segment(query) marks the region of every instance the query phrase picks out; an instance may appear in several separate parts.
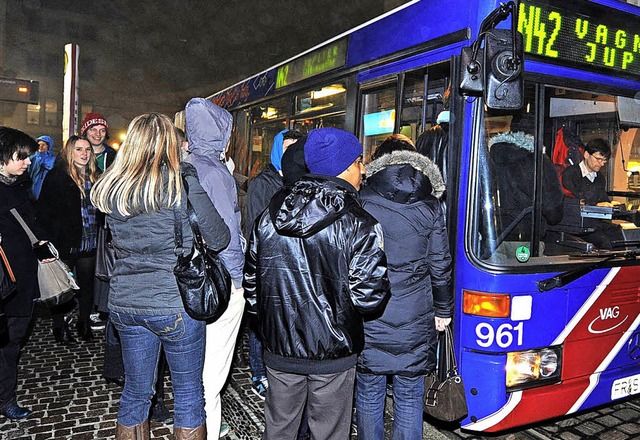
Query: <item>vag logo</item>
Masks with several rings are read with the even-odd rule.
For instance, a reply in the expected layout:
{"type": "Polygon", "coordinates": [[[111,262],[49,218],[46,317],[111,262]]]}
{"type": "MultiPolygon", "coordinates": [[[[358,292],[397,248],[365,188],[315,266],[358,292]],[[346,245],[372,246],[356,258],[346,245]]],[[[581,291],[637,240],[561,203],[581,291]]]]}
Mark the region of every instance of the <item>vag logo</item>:
{"type": "Polygon", "coordinates": [[[605,308],[599,309],[599,314],[591,322],[588,327],[589,332],[593,334],[599,334],[608,332],[620,326],[628,319],[628,315],[624,317],[624,319],[620,320],[620,310],[619,306],[614,306],[605,308]]]}

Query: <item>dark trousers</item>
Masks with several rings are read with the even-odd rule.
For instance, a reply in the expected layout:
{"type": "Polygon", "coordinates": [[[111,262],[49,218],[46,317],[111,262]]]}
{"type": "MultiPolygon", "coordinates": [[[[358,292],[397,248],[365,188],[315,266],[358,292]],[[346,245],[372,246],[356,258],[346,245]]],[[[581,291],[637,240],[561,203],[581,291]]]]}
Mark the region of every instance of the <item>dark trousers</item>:
{"type": "MultiPolygon", "coordinates": [[[[76,294],[76,298],[78,302],[78,310],[79,322],[88,322],[93,307],[95,264],[95,252],[85,253],[70,257],[64,261],[74,273],[80,290],[76,294]]],[[[50,308],[53,322],[53,328],[62,328],[64,324],[64,315],[74,309],[74,301],[73,301],[50,308]]]]}
{"type": "Polygon", "coordinates": [[[355,367],[344,372],[331,374],[312,374],[306,375],[282,372],[267,367],[267,376],[269,383],[265,405],[265,415],[266,425],[262,440],[296,440],[306,403],[309,431],[313,440],[344,440],[349,438],[353,400],[355,376],[355,367]]]}
{"type": "Polygon", "coordinates": [[[28,332],[31,321],[31,317],[7,317],[7,332],[0,348],[0,410],[16,402],[17,373],[20,350],[28,332]]]}

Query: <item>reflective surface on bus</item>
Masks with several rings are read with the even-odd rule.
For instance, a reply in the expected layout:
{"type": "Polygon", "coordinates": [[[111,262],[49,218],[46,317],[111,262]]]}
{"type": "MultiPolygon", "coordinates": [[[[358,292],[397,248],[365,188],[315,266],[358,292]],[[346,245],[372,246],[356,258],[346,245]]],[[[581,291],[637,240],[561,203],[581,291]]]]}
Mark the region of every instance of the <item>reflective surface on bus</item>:
{"type": "Polygon", "coordinates": [[[470,247],[476,258],[496,265],[545,264],[568,261],[570,255],[598,251],[602,246],[592,242],[593,231],[612,228],[620,238],[611,240],[613,250],[639,248],[638,207],[640,199],[638,176],[640,171],[640,102],[631,98],[618,97],[586,90],[575,90],[558,87],[528,84],[526,88],[526,105],[521,113],[513,115],[482,114],[481,128],[476,147],[476,180],[472,189],[476,201],[471,220],[470,247]],[[559,186],[564,170],[572,164],[577,164],[585,157],[584,148],[589,141],[598,137],[611,146],[610,160],[599,159],[600,173],[605,177],[609,200],[595,207],[589,206],[559,186]],[[535,116],[541,106],[544,117],[539,128],[542,140],[536,134],[535,116]],[[563,191],[560,195],[562,204],[558,206],[558,191],[563,191]]]}

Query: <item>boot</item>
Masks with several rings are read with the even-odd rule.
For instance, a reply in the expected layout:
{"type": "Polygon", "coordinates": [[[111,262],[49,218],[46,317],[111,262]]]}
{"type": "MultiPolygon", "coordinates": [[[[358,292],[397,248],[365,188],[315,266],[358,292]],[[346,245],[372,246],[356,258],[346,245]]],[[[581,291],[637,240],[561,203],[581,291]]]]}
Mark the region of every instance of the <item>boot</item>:
{"type": "Polygon", "coordinates": [[[62,327],[58,328],[53,328],[53,332],[54,338],[56,342],[62,345],[68,345],[72,344],[76,342],[71,333],[71,332],[66,323],[62,327]]]}
{"type": "Polygon", "coordinates": [[[80,338],[84,341],[88,342],[93,340],[93,335],[91,327],[88,321],[78,321],[76,325],[76,326],[78,333],[79,338],[80,338]]]}
{"type": "Polygon", "coordinates": [[[175,440],[206,440],[207,436],[206,429],[206,425],[202,425],[195,428],[185,428],[175,427],[174,430],[175,440]]]}
{"type": "Polygon", "coordinates": [[[127,427],[117,422],[116,433],[116,440],[150,440],[149,422],[150,421],[146,420],[145,421],[137,425],[131,427],[127,427]]]}

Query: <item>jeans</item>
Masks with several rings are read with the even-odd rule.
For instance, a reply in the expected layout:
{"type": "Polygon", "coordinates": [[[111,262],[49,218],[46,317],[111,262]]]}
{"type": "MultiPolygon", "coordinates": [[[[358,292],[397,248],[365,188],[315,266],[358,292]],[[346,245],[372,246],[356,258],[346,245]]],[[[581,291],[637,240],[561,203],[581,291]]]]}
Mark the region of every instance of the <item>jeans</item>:
{"type": "MultiPolygon", "coordinates": [[[[393,375],[393,397],[394,407],[393,440],[413,440],[422,438],[423,426],[423,412],[422,401],[424,390],[424,376],[409,377],[393,375]]],[[[384,410],[386,390],[386,376],[357,373],[356,398],[356,412],[358,440],[384,440],[384,410]]]]}
{"type": "Polygon", "coordinates": [[[260,340],[257,336],[254,330],[249,325],[249,361],[251,373],[253,379],[258,379],[266,377],[266,371],[263,359],[263,348],[262,344],[260,340]]]}
{"type": "Polygon", "coordinates": [[[120,335],[126,380],[118,412],[118,423],[128,427],[140,424],[148,418],[151,402],[157,378],[157,367],[161,349],[164,349],[171,376],[174,393],[174,427],[194,428],[203,425],[206,419],[204,407],[204,390],[202,378],[204,362],[206,322],[193,320],[185,313],[152,316],[125,314],[112,311],[109,316],[120,335]]]}

